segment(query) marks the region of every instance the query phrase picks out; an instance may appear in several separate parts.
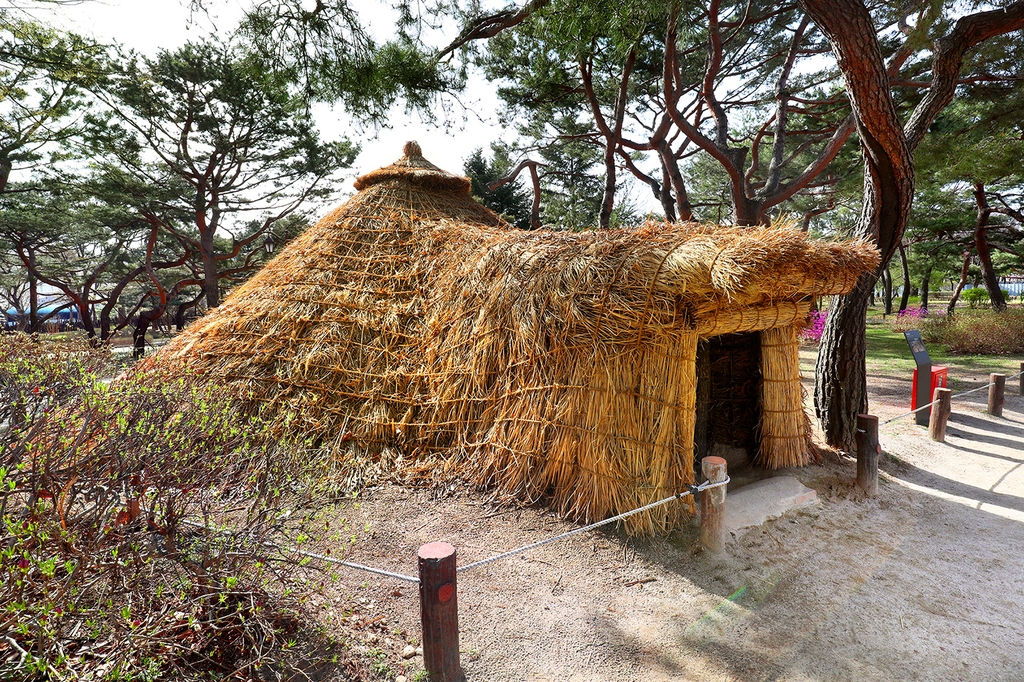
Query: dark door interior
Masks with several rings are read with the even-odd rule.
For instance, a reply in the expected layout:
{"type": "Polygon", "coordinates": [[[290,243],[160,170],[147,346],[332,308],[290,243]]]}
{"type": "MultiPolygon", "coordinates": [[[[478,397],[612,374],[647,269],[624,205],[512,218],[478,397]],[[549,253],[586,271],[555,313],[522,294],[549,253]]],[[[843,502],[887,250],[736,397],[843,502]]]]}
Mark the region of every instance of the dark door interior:
{"type": "Polygon", "coordinates": [[[749,466],[757,451],[759,438],[761,372],[760,367],[760,332],[716,336],[700,342],[697,353],[697,389],[695,435],[695,466],[699,472],[701,458],[710,455],[724,456],[729,463],[730,472],[749,466]]]}

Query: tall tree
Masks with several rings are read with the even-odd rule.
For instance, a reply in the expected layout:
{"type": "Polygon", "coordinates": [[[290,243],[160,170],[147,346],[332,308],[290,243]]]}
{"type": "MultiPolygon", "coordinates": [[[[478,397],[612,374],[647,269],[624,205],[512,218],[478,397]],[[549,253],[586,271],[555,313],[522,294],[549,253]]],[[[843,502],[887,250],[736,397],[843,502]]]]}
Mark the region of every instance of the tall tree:
{"type": "MultiPolygon", "coordinates": [[[[89,337],[96,337],[93,309],[107,300],[105,292],[109,270],[140,230],[137,219],[119,205],[96,200],[81,184],[54,186],[51,180],[49,192],[13,192],[0,196],[0,232],[11,245],[30,281],[44,283],[61,294],[75,312],[89,337]]],[[[30,323],[30,331],[38,331],[41,320],[37,318],[30,323]]]]}
{"type": "Polygon", "coordinates": [[[915,156],[926,191],[917,193],[933,196],[937,193],[962,200],[960,223],[945,233],[947,238],[974,252],[980,267],[980,274],[995,309],[1004,310],[1007,304],[998,283],[994,252],[1001,252],[1018,263],[1024,255],[1019,249],[1021,238],[1020,227],[1013,215],[1014,199],[1024,188],[1024,172],[1019,163],[1024,154],[1024,123],[1018,114],[1024,103],[1024,85],[1017,74],[1024,52],[1017,42],[1003,38],[985,46],[985,53],[994,56],[987,66],[985,80],[964,85],[964,98],[946,109],[937,119],[915,156]],[[1003,70],[996,62],[1000,56],[1007,58],[1009,72],[1016,80],[997,80],[1003,70]],[[968,212],[975,214],[973,222],[967,218],[968,212]]]}
{"type": "MultiPolygon", "coordinates": [[[[102,49],[81,37],[52,30],[18,13],[0,9],[0,198],[13,193],[29,195],[45,191],[37,170],[50,167],[68,151],[66,143],[79,131],[80,113],[86,102],[85,88],[95,83],[100,74],[102,49]]],[[[40,325],[38,279],[29,271],[25,276],[28,301],[27,319],[29,328],[36,329],[40,325]]],[[[34,260],[33,247],[28,245],[29,258],[34,260]]]]}
{"type": "MultiPolygon", "coordinates": [[[[59,32],[6,12],[0,12],[0,100],[4,105],[0,110],[0,195],[7,190],[12,173],[30,170],[42,161],[49,151],[61,146],[77,133],[79,120],[74,114],[83,106],[86,87],[95,83],[100,73],[101,48],[74,34],[59,32]]],[[[25,182],[18,191],[33,191],[34,185],[25,182]]]]}
{"type": "Polygon", "coordinates": [[[222,264],[260,244],[271,227],[312,199],[322,198],[335,191],[329,180],[341,169],[349,166],[359,148],[348,141],[321,143],[302,99],[290,92],[288,82],[279,74],[265,69],[259,60],[240,54],[237,49],[212,41],[160,52],[154,60],[131,55],[123,60],[120,70],[100,92],[108,111],[102,116],[93,116],[91,143],[106,151],[101,164],[120,172],[138,199],[136,207],[146,219],[172,234],[195,254],[200,261],[206,305],[213,308],[221,302],[220,280],[224,275],[222,264]],[[143,187],[158,187],[172,196],[152,196],[138,190],[143,187]],[[231,238],[224,248],[218,248],[218,234],[231,238]],[[261,216],[255,227],[249,216],[261,216]],[[183,215],[191,216],[187,223],[178,222],[183,215]]]}
{"type": "MultiPolygon", "coordinates": [[[[684,166],[696,153],[714,160],[725,180],[732,222],[743,225],[767,222],[777,207],[799,196],[819,196],[839,178],[826,171],[854,129],[846,100],[830,84],[835,74],[819,57],[829,49],[815,28],[791,5],[754,10],[745,2],[712,2],[701,4],[670,2],[587,2],[558,0],[548,3],[530,3],[518,14],[514,28],[491,37],[479,61],[489,78],[500,80],[499,94],[505,101],[510,115],[521,120],[520,131],[542,148],[558,139],[575,139],[599,149],[604,187],[597,223],[606,227],[613,209],[621,169],[648,186],[669,219],[690,220],[693,216],[684,166]],[[572,121],[574,130],[561,129],[559,121],[572,121]]],[[[493,29],[505,23],[500,12],[489,17],[467,17],[467,31],[442,53],[450,53],[481,33],[468,27],[491,24],[493,29]]]]}
{"type": "MultiPolygon", "coordinates": [[[[1024,2],[1014,2],[999,10],[979,12],[958,18],[952,25],[938,20],[934,46],[930,51],[931,79],[923,96],[904,127],[897,114],[892,88],[871,14],[862,0],[800,0],[801,5],[831,42],[846,84],[865,160],[864,195],[857,233],[876,241],[882,254],[882,268],[886,266],[901,240],[907,223],[914,192],[914,169],[912,151],[921,143],[938,114],[954,99],[966,53],[985,41],[1024,27],[1024,2]]],[[[851,294],[837,298],[826,325],[817,362],[815,404],[828,443],[851,452],[855,446],[856,414],[867,410],[865,326],[867,305],[878,273],[863,277],[851,294]]]]}
{"type": "MultiPolygon", "coordinates": [[[[966,9],[960,2],[915,2],[897,9],[889,3],[873,4],[871,12],[862,0],[801,0],[797,6],[814,24],[786,22],[776,34],[787,37],[788,51],[776,51],[785,65],[788,54],[801,54],[803,37],[819,31],[831,45],[840,70],[864,159],[864,192],[857,232],[879,244],[885,266],[901,241],[909,214],[914,188],[913,150],[918,146],[936,117],[955,96],[966,55],[986,41],[1024,26],[1024,2],[1008,2],[1001,9],[980,11],[956,17],[966,9]],[[927,81],[910,84],[919,101],[903,126],[889,76],[898,77],[906,65],[909,76],[931,76],[927,81]],[[913,27],[908,20],[916,15],[913,27]]],[[[748,3],[730,4],[713,0],[701,5],[702,19],[675,23],[671,12],[666,32],[665,107],[675,125],[702,150],[719,161],[730,177],[736,223],[748,223],[748,207],[760,210],[777,199],[744,192],[743,162],[751,147],[733,145],[716,84],[724,71],[727,39],[792,6],[755,7],[748,3]],[[688,84],[674,64],[690,49],[678,41],[681,26],[691,35],[707,29],[703,77],[696,86],[688,84]],[[688,114],[679,104],[687,92],[695,93],[693,110],[688,114]],[[705,114],[710,116],[709,129],[703,127],[705,114]]],[[[829,444],[848,450],[854,448],[855,415],[867,408],[864,327],[876,274],[862,279],[852,293],[837,300],[829,319],[818,361],[815,404],[829,444]]],[[[550,11],[557,0],[537,0],[518,7],[472,18],[447,51],[522,25],[550,11]]],[[[779,78],[760,81],[777,83],[776,125],[781,125],[791,97],[783,77],[788,67],[782,65],[779,78]]],[[[807,169],[824,169],[844,133],[840,125],[807,169]]],[[[602,8],[608,24],[630,12],[632,3],[602,8]]],[[[577,5],[559,6],[564,16],[586,11],[577,5]]],[[[732,75],[750,77],[752,72],[736,71],[732,75]]],[[[776,184],[769,174],[764,187],[776,184]]],[[[791,187],[806,171],[787,183],[791,187]]]]}
{"type": "Polygon", "coordinates": [[[533,227],[531,199],[527,191],[520,185],[514,182],[497,183],[513,171],[506,146],[493,142],[491,146],[492,157],[487,160],[481,148],[476,148],[464,162],[464,172],[470,177],[472,194],[486,206],[504,217],[511,223],[520,229],[529,229],[533,227]]]}

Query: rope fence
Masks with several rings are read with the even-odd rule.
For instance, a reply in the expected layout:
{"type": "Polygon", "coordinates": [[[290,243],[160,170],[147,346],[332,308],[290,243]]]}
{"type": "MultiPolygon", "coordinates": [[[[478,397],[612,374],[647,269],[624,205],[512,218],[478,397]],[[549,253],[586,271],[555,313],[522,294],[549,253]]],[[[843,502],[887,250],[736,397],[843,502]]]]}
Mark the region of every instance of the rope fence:
{"type": "Polygon", "coordinates": [[[1024,397],[1024,363],[1021,363],[1021,371],[1008,376],[1000,373],[992,373],[988,384],[954,394],[948,389],[940,386],[933,389],[933,400],[910,411],[880,422],[877,416],[868,414],[858,414],[855,433],[857,466],[856,485],[864,490],[868,496],[876,496],[878,488],[878,460],[882,450],[879,440],[879,427],[932,408],[928,425],[929,437],[936,442],[945,442],[947,423],[951,415],[951,400],[988,389],[989,393],[987,411],[990,416],[1002,417],[1007,379],[1020,378],[1020,394],[1024,397]]]}
{"type": "MultiPolygon", "coordinates": [[[[708,551],[721,552],[724,546],[724,509],[726,488],[732,479],[727,475],[725,459],[705,456],[701,463],[705,482],[698,485],[687,485],[685,490],[617,515],[460,566],[456,563],[456,548],[447,542],[433,542],[420,546],[417,555],[419,576],[408,575],[293,547],[264,543],[269,547],[317,561],[418,585],[422,630],[423,664],[431,678],[445,682],[464,682],[465,678],[460,665],[458,616],[456,582],[459,575],[622,520],[689,496],[700,496],[700,542],[708,551]]],[[[873,415],[859,414],[856,425],[857,469],[855,484],[871,498],[878,493],[878,461],[882,451],[878,438],[878,427],[940,405],[932,414],[932,422],[941,422],[941,436],[932,438],[943,440],[950,400],[995,387],[989,394],[989,413],[1000,417],[1006,378],[1024,377],[1024,362],[1020,372],[1009,376],[994,374],[988,384],[954,394],[944,388],[937,388],[934,393],[938,397],[927,404],[881,422],[873,415]]],[[[213,532],[223,532],[192,521],[182,520],[186,523],[213,532]]],[[[1024,378],[1020,392],[1024,396],[1024,378]]]]}
{"type": "MultiPolygon", "coordinates": [[[[903,418],[917,413],[930,408],[941,401],[937,399],[927,404],[900,415],[891,418],[879,423],[879,426],[883,426],[903,418]]],[[[998,382],[992,381],[987,384],[955,394],[950,395],[951,400],[955,399],[977,392],[985,390],[993,386],[998,385],[998,382]]],[[[1005,379],[1012,379],[1024,375],[1024,370],[1015,374],[1006,376],[1005,379]]]]}
{"type": "MultiPolygon", "coordinates": [[[[708,551],[721,552],[724,544],[724,509],[726,489],[731,480],[727,473],[727,463],[722,457],[704,457],[701,463],[705,482],[698,485],[687,485],[685,490],[617,515],[462,566],[456,566],[456,549],[447,542],[433,542],[421,546],[417,554],[419,576],[407,575],[292,547],[286,547],[270,542],[261,542],[263,546],[318,561],[418,585],[422,631],[423,664],[431,679],[446,682],[465,682],[460,662],[456,579],[458,574],[515,556],[573,536],[588,532],[689,496],[699,496],[701,514],[700,541],[708,551]]],[[[216,528],[188,519],[179,519],[180,523],[215,534],[230,534],[229,530],[216,528]]],[[[137,500],[129,500],[129,508],[135,517],[148,509],[142,509],[137,500]]]]}
{"type": "MultiPolygon", "coordinates": [[[[710,481],[694,486],[687,486],[687,490],[672,495],[657,501],[585,526],[465,565],[456,569],[460,573],[521,554],[558,541],[602,527],[629,517],[658,507],[673,501],[711,489],[727,486],[731,481],[731,477],[726,476],[724,480],[714,482],[710,481]]],[[[286,548],[268,543],[263,543],[282,551],[295,554],[312,559],[410,583],[420,583],[420,578],[333,557],[293,547],[286,548]]],[[[228,533],[188,519],[182,519],[178,522],[214,533],[228,533]]]]}
{"type": "Polygon", "coordinates": [[[366,572],[377,575],[411,583],[420,583],[420,578],[413,576],[402,574],[357,563],[338,559],[325,555],[292,548],[288,551],[310,558],[319,560],[328,563],[366,572]]]}
{"type": "Polygon", "coordinates": [[[727,476],[725,480],[712,483],[710,481],[691,487],[686,491],[678,493],[658,501],[586,526],[569,531],[556,536],[539,541],[481,560],[457,568],[459,573],[478,568],[493,562],[508,558],[572,536],[586,532],[628,517],[663,505],[695,493],[714,488],[725,486],[732,480],[727,476]]]}

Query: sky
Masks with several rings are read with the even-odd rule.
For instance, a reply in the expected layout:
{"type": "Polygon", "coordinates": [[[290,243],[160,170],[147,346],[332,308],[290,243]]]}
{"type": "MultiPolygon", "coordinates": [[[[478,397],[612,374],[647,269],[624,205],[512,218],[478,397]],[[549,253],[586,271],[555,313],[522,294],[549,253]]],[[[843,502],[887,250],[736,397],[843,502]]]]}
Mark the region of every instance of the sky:
{"type": "MultiPolygon", "coordinates": [[[[418,140],[426,158],[443,169],[462,175],[463,161],[478,147],[488,149],[491,142],[515,134],[498,126],[496,115],[499,105],[493,89],[478,76],[461,99],[463,106],[447,116],[440,112],[438,123],[424,123],[397,104],[390,117],[391,126],[380,130],[355,127],[341,109],[319,104],[313,110],[322,140],[333,140],[345,137],[361,144],[362,151],[346,176],[338,198],[354,194],[351,181],[354,177],[391,163],[401,156],[404,142],[418,140]]],[[[237,0],[222,0],[210,4],[212,20],[200,14],[192,15],[187,7],[187,0],[90,0],[81,4],[44,11],[34,10],[33,14],[41,21],[105,41],[114,41],[147,55],[153,55],[161,48],[172,49],[213,30],[228,31],[236,26],[247,3],[237,0]]],[[[392,31],[391,11],[387,4],[362,1],[353,3],[359,7],[362,20],[369,25],[372,33],[382,37],[392,31]]]]}

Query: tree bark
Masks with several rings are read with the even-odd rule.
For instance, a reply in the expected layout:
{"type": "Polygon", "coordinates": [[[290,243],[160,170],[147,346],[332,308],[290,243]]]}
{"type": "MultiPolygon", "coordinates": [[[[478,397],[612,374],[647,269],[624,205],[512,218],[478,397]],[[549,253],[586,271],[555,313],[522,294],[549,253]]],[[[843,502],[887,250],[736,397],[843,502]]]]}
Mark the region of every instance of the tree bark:
{"type": "Polygon", "coordinates": [[[911,286],[909,268],[905,249],[901,242],[898,248],[903,278],[903,287],[900,305],[899,312],[905,311],[909,304],[909,300],[911,291],[911,286]]]}
{"type": "MultiPolygon", "coordinates": [[[[29,284],[29,306],[28,329],[29,334],[39,332],[39,310],[38,281],[32,273],[32,268],[30,268],[28,276],[29,284]]],[[[35,255],[33,250],[30,247],[28,251],[30,258],[34,261],[35,255]]]]}
{"type": "Polygon", "coordinates": [[[13,167],[12,160],[7,156],[5,155],[0,158],[0,195],[4,192],[10,176],[13,167]]]}
{"type": "MultiPolygon", "coordinates": [[[[870,15],[861,0],[801,0],[801,4],[830,41],[845,80],[865,158],[864,196],[856,233],[874,241],[880,248],[883,269],[900,242],[909,216],[914,187],[913,159],[894,105],[887,72],[870,15]]],[[[816,368],[815,408],[827,442],[834,447],[849,452],[855,452],[856,414],[867,411],[865,349],[866,309],[877,274],[864,276],[851,293],[837,299],[826,323],[816,368]]]]}
{"type": "Polygon", "coordinates": [[[866,337],[864,333],[868,299],[877,279],[874,272],[863,275],[854,290],[848,295],[835,297],[822,335],[816,369],[815,400],[816,414],[819,420],[830,427],[831,431],[825,433],[830,443],[848,453],[856,453],[856,414],[867,412],[867,393],[865,388],[866,366],[866,337]],[[861,389],[856,390],[859,376],[861,389]],[[847,382],[855,383],[853,391],[847,382]]]}
{"type": "Polygon", "coordinates": [[[662,159],[661,165],[662,173],[662,182],[657,197],[661,204],[666,220],[673,222],[677,222],[677,214],[674,202],[674,193],[671,188],[671,180],[668,169],[662,159]]]}
{"type": "Polygon", "coordinates": [[[530,174],[531,184],[533,191],[533,199],[531,207],[531,229],[539,229],[542,227],[540,216],[541,187],[537,167],[542,164],[526,158],[505,176],[488,184],[487,188],[492,191],[514,180],[523,169],[528,169],[530,174]]]}
{"type": "Polygon", "coordinates": [[[219,281],[217,261],[214,247],[212,230],[205,230],[201,236],[201,256],[204,279],[203,288],[208,308],[212,309],[219,306],[219,281]]]}
{"type": "Polygon", "coordinates": [[[881,277],[883,285],[883,311],[884,315],[889,315],[893,313],[892,309],[893,291],[891,274],[888,268],[884,268],[881,273],[881,277]]]}
{"type": "Polygon", "coordinates": [[[933,265],[928,265],[925,270],[922,278],[921,291],[921,308],[928,309],[929,305],[930,283],[930,279],[933,268],[933,265]]]}
{"type": "Polygon", "coordinates": [[[960,278],[953,292],[947,307],[947,315],[952,316],[961,293],[966,284],[968,279],[971,256],[971,252],[966,249],[963,253],[964,260],[962,265],[960,278]]]}
{"type": "Polygon", "coordinates": [[[174,318],[174,324],[177,331],[182,331],[185,326],[185,315],[187,311],[198,305],[203,297],[201,294],[188,301],[184,302],[177,306],[174,318]]]}
{"type": "Polygon", "coordinates": [[[974,193],[977,209],[977,218],[974,238],[975,248],[978,255],[983,280],[989,295],[993,309],[1000,312],[1006,311],[1006,302],[994,271],[987,235],[988,224],[992,211],[987,202],[984,183],[978,182],[974,184],[974,193]]]}
{"type": "Polygon", "coordinates": [[[676,158],[670,144],[665,140],[658,148],[659,156],[675,197],[675,213],[679,221],[686,222],[693,220],[692,206],[689,201],[685,183],[676,158]]]}

